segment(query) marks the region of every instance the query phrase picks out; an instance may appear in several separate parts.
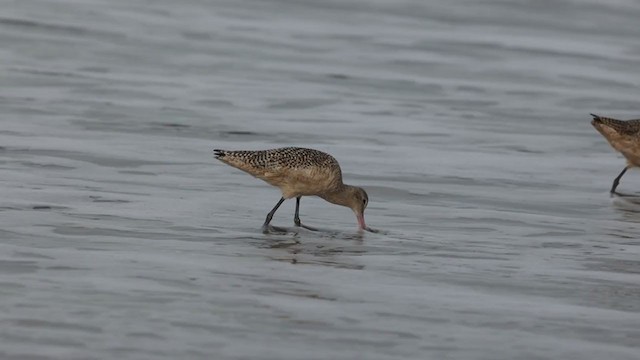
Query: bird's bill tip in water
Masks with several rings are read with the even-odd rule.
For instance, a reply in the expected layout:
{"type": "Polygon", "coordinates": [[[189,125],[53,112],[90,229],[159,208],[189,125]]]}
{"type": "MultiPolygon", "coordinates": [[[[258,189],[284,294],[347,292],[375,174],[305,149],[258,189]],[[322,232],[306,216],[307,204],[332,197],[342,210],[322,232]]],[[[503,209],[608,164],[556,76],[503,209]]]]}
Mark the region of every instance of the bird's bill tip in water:
{"type": "Polygon", "coordinates": [[[365,222],[364,218],[364,214],[362,213],[358,214],[356,214],[356,215],[360,229],[364,230],[367,228],[365,222]]]}

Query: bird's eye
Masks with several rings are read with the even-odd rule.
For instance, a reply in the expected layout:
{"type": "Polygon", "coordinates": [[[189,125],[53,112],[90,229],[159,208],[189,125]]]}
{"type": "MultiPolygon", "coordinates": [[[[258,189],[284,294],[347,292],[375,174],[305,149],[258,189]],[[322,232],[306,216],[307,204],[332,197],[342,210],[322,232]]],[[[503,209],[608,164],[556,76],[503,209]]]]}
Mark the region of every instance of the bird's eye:
{"type": "Polygon", "coordinates": [[[367,200],[365,199],[363,199],[363,204],[365,204],[366,206],[367,200]]]}

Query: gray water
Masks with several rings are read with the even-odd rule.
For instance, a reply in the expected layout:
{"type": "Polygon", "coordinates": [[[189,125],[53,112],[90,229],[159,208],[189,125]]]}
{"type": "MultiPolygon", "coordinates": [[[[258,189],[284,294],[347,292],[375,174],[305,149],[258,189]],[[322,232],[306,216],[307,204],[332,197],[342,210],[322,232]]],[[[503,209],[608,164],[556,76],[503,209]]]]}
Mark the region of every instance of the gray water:
{"type": "Polygon", "coordinates": [[[0,359],[640,359],[640,183],[640,173],[630,171],[618,189],[631,196],[609,197],[608,189],[625,162],[590,125],[590,112],[627,119],[640,116],[640,2],[630,0],[586,1],[253,0],[138,0],[11,0],[3,2],[0,24],[0,359]],[[352,212],[312,197],[302,199],[302,221],[321,230],[314,232],[293,228],[294,201],[283,204],[273,224],[290,228],[288,235],[261,234],[263,218],[280,197],[278,190],[214,159],[212,149],[263,149],[290,145],[312,147],[331,153],[340,161],[346,182],[367,188],[371,201],[366,213],[367,224],[381,233],[358,233],[352,212]]]}

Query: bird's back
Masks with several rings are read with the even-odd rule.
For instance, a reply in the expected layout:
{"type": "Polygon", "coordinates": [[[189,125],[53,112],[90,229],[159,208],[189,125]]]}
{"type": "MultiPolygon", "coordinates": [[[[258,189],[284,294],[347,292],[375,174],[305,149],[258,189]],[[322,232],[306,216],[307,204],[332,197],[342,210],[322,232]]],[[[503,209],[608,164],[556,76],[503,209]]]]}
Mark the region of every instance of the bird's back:
{"type": "Polygon", "coordinates": [[[275,186],[280,187],[285,198],[304,195],[317,195],[322,192],[329,191],[342,185],[341,169],[336,159],[329,154],[313,149],[293,147],[287,147],[267,150],[253,151],[238,151],[214,150],[216,158],[227,164],[242,170],[275,186]]]}
{"type": "Polygon", "coordinates": [[[590,114],[593,116],[592,125],[605,137],[612,147],[622,153],[631,165],[640,166],[640,119],[626,120],[621,120],[590,114]]]}

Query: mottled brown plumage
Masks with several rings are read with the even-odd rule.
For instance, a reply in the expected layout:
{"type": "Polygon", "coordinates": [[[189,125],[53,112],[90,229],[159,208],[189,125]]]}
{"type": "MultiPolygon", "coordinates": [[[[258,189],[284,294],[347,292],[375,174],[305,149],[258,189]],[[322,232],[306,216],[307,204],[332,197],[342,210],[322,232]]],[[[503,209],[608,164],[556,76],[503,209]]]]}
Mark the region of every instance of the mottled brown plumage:
{"type": "Polygon", "coordinates": [[[621,153],[627,159],[627,165],[622,171],[614,180],[610,192],[614,193],[618,185],[621,178],[629,168],[636,166],[640,166],[640,119],[626,120],[627,121],[590,114],[594,117],[591,123],[597,131],[598,131],[605,137],[612,147],[621,153]]]}
{"type": "Polygon", "coordinates": [[[366,229],[364,221],[364,211],[368,202],[368,196],[364,190],[360,188],[344,184],[340,167],[336,159],[330,155],[320,151],[312,149],[292,147],[255,151],[238,151],[214,150],[216,158],[225,163],[248,173],[280,189],[282,193],[282,199],[269,214],[263,226],[264,230],[268,231],[271,218],[284,199],[296,198],[296,210],[294,221],[297,226],[301,226],[298,213],[301,196],[318,196],[332,203],[351,208],[357,216],[360,227],[366,229]]]}

